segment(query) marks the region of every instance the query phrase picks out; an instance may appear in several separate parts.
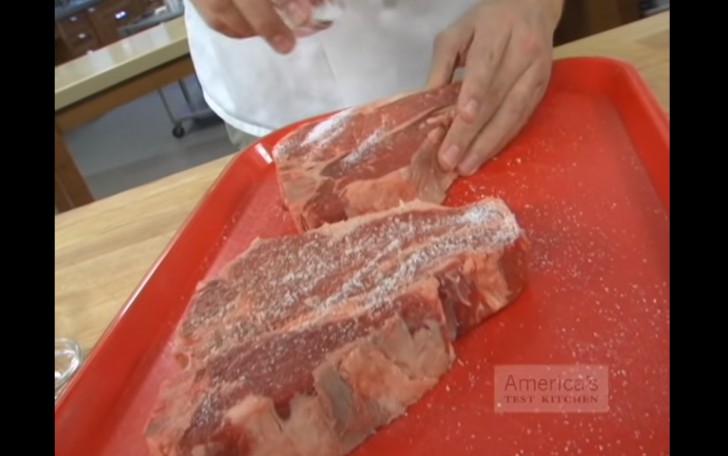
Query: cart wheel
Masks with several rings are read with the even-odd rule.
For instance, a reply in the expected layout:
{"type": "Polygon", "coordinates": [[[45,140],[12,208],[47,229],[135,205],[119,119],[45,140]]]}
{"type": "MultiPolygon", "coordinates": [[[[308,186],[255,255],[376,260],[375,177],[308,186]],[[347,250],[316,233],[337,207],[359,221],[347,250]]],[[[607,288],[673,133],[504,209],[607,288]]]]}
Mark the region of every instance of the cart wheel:
{"type": "Polygon", "coordinates": [[[175,138],[182,138],[185,134],[186,133],[185,129],[181,124],[180,126],[179,124],[174,126],[172,133],[175,138]]]}

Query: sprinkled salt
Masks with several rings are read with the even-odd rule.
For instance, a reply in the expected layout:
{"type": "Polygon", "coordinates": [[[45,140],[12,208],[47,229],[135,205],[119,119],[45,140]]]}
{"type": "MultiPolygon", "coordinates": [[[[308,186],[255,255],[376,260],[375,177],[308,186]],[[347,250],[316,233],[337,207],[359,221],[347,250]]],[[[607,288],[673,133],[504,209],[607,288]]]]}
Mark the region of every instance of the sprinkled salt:
{"type": "Polygon", "coordinates": [[[343,132],[348,119],[353,115],[354,111],[352,108],[343,110],[324,120],[317,124],[308,134],[301,145],[305,146],[315,142],[320,145],[324,145],[330,142],[343,132]]]}
{"type": "Polygon", "coordinates": [[[374,146],[382,140],[386,136],[384,128],[381,128],[376,130],[361,142],[354,151],[345,156],[340,162],[343,167],[346,168],[359,163],[364,159],[365,159],[369,152],[375,150],[374,146]]]}

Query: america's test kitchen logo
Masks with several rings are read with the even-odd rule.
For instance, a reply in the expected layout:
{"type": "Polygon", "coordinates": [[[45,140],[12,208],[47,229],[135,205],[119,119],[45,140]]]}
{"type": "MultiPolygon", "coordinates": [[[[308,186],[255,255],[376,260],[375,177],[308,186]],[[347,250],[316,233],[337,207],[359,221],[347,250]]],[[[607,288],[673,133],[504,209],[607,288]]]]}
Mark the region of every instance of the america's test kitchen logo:
{"type": "Polygon", "coordinates": [[[596,365],[495,365],[494,380],[494,404],[496,412],[516,412],[599,413],[608,411],[608,370],[606,366],[596,365]]]}

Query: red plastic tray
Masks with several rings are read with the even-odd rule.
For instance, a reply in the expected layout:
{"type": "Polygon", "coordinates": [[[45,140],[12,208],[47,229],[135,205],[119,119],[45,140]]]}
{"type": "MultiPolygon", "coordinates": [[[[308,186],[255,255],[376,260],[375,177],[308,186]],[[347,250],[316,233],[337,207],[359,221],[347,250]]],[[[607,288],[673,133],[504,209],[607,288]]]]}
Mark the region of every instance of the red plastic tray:
{"type": "MultiPolygon", "coordinates": [[[[450,190],[446,205],[461,205],[487,195],[501,195],[511,206],[531,238],[530,284],[516,303],[455,343],[459,359],[439,384],[403,417],[384,428],[355,451],[354,455],[434,455],[669,454],[669,120],[633,67],[607,58],[572,58],[556,62],[549,91],[527,127],[502,154],[473,177],[460,179],[450,190]],[[608,367],[609,411],[600,413],[496,413],[494,409],[494,367],[513,364],[596,364],[608,367]]],[[[257,236],[269,237],[294,232],[291,220],[282,208],[274,169],[267,152],[293,125],[261,140],[231,162],[128,301],[56,405],[56,456],[147,455],[142,430],[161,381],[175,368],[167,344],[197,282],[244,249],[257,236]]]]}

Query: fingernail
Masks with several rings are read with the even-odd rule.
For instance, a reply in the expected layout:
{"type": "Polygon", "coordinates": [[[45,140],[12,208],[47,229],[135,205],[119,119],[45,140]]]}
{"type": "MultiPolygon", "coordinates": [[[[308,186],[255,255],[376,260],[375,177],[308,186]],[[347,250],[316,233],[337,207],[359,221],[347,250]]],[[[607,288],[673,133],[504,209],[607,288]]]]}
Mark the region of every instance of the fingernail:
{"type": "Polygon", "coordinates": [[[293,25],[297,26],[301,26],[306,22],[307,18],[307,14],[306,12],[299,3],[299,2],[294,0],[289,2],[285,8],[287,18],[291,21],[293,25]]]}
{"type": "Polygon", "coordinates": [[[448,146],[445,151],[441,155],[441,163],[449,170],[453,169],[456,165],[459,157],[459,147],[453,143],[452,145],[448,146]]]}
{"type": "Polygon", "coordinates": [[[473,156],[468,156],[458,167],[458,172],[462,175],[468,176],[474,174],[478,169],[479,165],[478,158],[473,156]]]}
{"type": "Polygon", "coordinates": [[[465,115],[467,116],[467,120],[471,121],[474,120],[478,113],[479,107],[479,102],[476,100],[471,98],[465,105],[463,110],[465,115]]]}
{"type": "Polygon", "coordinates": [[[275,35],[271,40],[273,47],[279,52],[283,53],[287,53],[291,51],[293,47],[293,40],[285,35],[275,35]]]}

